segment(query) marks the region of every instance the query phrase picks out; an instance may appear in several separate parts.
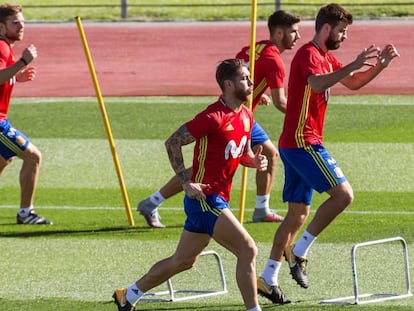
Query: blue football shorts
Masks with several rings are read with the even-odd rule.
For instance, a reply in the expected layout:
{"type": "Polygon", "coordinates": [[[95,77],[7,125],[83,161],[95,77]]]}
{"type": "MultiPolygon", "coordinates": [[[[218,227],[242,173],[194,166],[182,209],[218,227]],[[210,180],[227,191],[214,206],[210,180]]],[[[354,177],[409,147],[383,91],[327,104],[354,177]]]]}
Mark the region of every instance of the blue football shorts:
{"type": "Polygon", "coordinates": [[[197,233],[205,233],[211,236],[213,235],[214,227],[217,220],[223,209],[229,208],[229,203],[220,196],[216,195],[207,195],[205,199],[198,200],[190,198],[186,196],[184,198],[184,209],[187,217],[184,225],[184,229],[190,232],[197,233]]]}
{"type": "Polygon", "coordinates": [[[0,121],[0,154],[3,158],[7,160],[17,155],[22,151],[26,150],[30,142],[28,138],[21,132],[17,129],[13,127],[7,119],[0,121]]]}
{"type": "Polygon", "coordinates": [[[254,121],[251,134],[251,147],[253,147],[259,144],[261,144],[269,140],[269,138],[267,134],[259,124],[255,121],[254,121]]]}
{"type": "Polygon", "coordinates": [[[313,145],[303,148],[280,148],[279,153],[284,165],[285,177],[285,182],[283,192],[283,202],[305,203],[306,205],[310,205],[314,189],[320,193],[326,191],[347,180],[341,169],[333,158],[322,145],[313,145]]]}

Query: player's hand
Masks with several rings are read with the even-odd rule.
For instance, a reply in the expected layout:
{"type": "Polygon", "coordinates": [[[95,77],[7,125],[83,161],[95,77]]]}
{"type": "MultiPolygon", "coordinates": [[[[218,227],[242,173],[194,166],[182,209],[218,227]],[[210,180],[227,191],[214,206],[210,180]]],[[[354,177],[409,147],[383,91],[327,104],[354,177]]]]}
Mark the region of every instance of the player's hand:
{"type": "Polygon", "coordinates": [[[254,159],[256,166],[257,170],[262,171],[266,171],[267,169],[268,164],[268,160],[266,156],[262,154],[263,148],[264,147],[260,145],[257,149],[255,155],[254,159]]]}
{"type": "Polygon", "coordinates": [[[259,100],[258,104],[261,105],[269,106],[271,102],[271,100],[269,96],[265,94],[262,94],[259,100]]]}
{"type": "Polygon", "coordinates": [[[32,44],[31,44],[23,50],[22,57],[28,64],[34,60],[37,56],[37,51],[36,47],[32,44]]]}
{"type": "Polygon", "coordinates": [[[183,184],[183,188],[185,193],[189,198],[194,199],[200,200],[201,199],[205,199],[206,197],[203,191],[203,189],[206,189],[210,187],[208,184],[195,183],[191,182],[187,182],[183,184]]]}
{"type": "Polygon", "coordinates": [[[354,67],[355,66],[354,70],[360,69],[361,67],[366,66],[374,67],[375,65],[372,61],[372,60],[377,59],[380,52],[380,49],[374,45],[372,45],[367,48],[364,49],[357,57],[353,63],[354,67]]]}
{"type": "Polygon", "coordinates": [[[387,44],[379,54],[378,57],[378,63],[384,68],[388,66],[392,60],[393,59],[396,57],[400,57],[400,56],[396,48],[391,44],[387,44]]]}
{"type": "Polygon", "coordinates": [[[16,74],[16,80],[19,82],[24,82],[31,81],[35,78],[36,74],[36,68],[32,66],[28,66],[30,67],[25,67],[16,74]]]}

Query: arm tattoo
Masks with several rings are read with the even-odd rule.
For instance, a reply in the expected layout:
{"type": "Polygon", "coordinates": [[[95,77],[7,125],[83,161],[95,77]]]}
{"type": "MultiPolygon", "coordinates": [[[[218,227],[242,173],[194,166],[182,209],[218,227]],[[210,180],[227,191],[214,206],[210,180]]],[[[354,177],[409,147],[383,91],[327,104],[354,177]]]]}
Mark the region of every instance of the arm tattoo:
{"type": "Polygon", "coordinates": [[[171,165],[174,171],[180,178],[183,184],[191,179],[185,167],[184,162],[182,150],[182,146],[189,144],[195,141],[195,138],[190,134],[185,125],[182,125],[179,129],[172,134],[166,141],[165,144],[170,162],[171,165]]]}

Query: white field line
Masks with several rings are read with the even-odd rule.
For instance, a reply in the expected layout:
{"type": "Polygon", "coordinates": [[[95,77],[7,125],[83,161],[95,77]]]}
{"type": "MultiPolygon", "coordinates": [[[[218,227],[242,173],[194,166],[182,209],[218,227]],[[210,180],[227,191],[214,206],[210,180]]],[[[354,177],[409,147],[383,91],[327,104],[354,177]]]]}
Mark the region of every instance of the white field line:
{"type": "MultiPolygon", "coordinates": [[[[122,210],[124,207],[113,207],[109,206],[105,207],[101,207],[95,206],[97,207],[67,206],[41,206],[37,205],[36,208],[40,209],[69,210],[80,210],[84,211],[89,210],[122,210]]],[[[414,215],[414,211],[375,211],[352,210],[342,212],[348,214],[361,214],[382,215],[414,215]]],[[[161,207],[161,210],[176,211],[182,212],[183,207],[161,207]]],[[[16,209],[19,207],[16,205],[0,205],[0,209],[4,208],[5,209],[16,209]]],[[[253,209],[246,208],[245,211],[253,211],[253,209]]],[[[311,210],[311,214],[315,212],[315,210],[311,210]]],[[[133,212],[135,209],[133,206],[132,208],[133,212]]],[[[235,210],[237,209],[232,209],[235,210]]]]}

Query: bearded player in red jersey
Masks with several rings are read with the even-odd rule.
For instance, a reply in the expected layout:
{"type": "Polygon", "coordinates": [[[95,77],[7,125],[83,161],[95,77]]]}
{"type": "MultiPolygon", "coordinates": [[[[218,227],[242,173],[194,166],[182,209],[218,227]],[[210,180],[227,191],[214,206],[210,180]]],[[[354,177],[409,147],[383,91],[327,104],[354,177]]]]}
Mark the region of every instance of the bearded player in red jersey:
{"type": "MultiPolygon", "coordinates": [[[[300,37],[298,28],[299,18],[283,10],[274,12],[268,19],[269,39],[257,42],[256,47],[256,62],[255,64],[253,102],[252,108],[254,111],[259,104],[269,105],[270,99],[264,93],[269,87],[274,106],[283,113],[286,111],[286,98],[284,89],[285,71],[284,64],[280,56],[281,53],[294,47],[296,42],[300,37]]],[[[256,171],[256,203],[252,219],[253,222],[279,222],[283,221],[283,217],[279,215],[273,210],[270,209],[270,195],[277,165],[278,151],[265,132],[257,122],[254,122],[251,141],[253,151],[257,150],[258,146],[263,146],[263,152],[267,157],[269,161],[268,169],[265,171],[256,171]]],[[[148,197],[138,203],[138,211],[143,215],[150,226],[160,228],[164,227],[160,220],[158,208],[166,199],[182,191],[182,189],[179,178],[174,175],[165,185],[148,197]]],[[[249,62],[249,48],[247,45],[238,53],[236,57],[249,62]]]]}
{"type": "Polygon", "coordinates": [[[22,56],[16,62],[13,50],[14,42],[23,40],[24,30],[24,19],[21,5],[16,5],[5,4],[0,6],[0,175],[6,167],[12,160],[16,156],[22,159],[23,163],[20,172],[20,179],[21,195],[20,208],[17,215],[17,224],[51,224],[51,222],[35,212],[33,205],[34,196],[39,174],[41,162],[41,152],[29,140],[24,134],[10,124],[7,115],[9,108],[12,91],[15,83],[20,82],[30,81],[34,79],[36,72],[35,67],[29,65],[37,56],[37,51],[34,45],[30,45],[24,49],[22,56]]]}
{"type": "Polygon", "coordinates": [[[316,18],[315,27],[316,32],[312,40],[300,47],[292,60],[288,88],[288,103],[282,132],[279,139],[279,150],[285,171],[285,180],[283,192],[283,200],[288,203],[288,212],[283,223],[277,229],[270,255],[262,275],[264,282],[257,288],[262,288],[264,295],[275,303],[288,303],[288,299],[273,294],[280,290],[278,276],[284,255],[288,262],[292,277],[302,288],[308,288],[308,278],[306,269],[308,252],[318,235],[348,206],[352,203],[354,197],[352,188],[338,164],[323,146],[323,132],[324,120],[331,87],[339,82],[349,89],[357,90],[371,81],[387,67],[395,57],[400,56],[394,46],[387,44],[382,50],[374,45],[370,45],[357,55],[355,60],[343,66],[330,51],[338,49],[347,37],[348,27],[353,21],[352,14],[338,4],[332,3],[321,8],[316,18]],[[297,234],[301,229],[309,215],[312,196],[314,189],[320,193],[326,192],[329,197],[321,204],[296,244],[292,244],[297,234]]]}
{"type": "Polygon", "coordinates": [[[247,311],[260,311],[257,294],[255,264],[257,249],[253,239],[229,209],[229,201],[233,176],[239,164],[262,170],[267,170],[267,158],[261,154],[262,147],[254,154],[250,147],[250,138],[253,121],[252,113],[244,104],[253,90],[253,86],[248,69],[240,59],[229,59],[220,63],[216,71],[216,80],[222,91],[222,96],[215,102],[182,126],[168,138],[165,144],[173,170],[180,179],[185,193],[184,208],[187,217],[181,237],[175,252],[172,256],[158,262],[141,278],[127,288],[117,289],[113,295],[119,311],[134,311],[136,304],[144,293],[166,281],[173,276],[192,267],[203,250],[212,239],[230,251],[237,257],[236,275],[237,283],[247,311]],[[184,165],[182,147],[195,141],[192,176],[184,165]]]}

